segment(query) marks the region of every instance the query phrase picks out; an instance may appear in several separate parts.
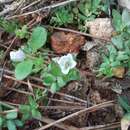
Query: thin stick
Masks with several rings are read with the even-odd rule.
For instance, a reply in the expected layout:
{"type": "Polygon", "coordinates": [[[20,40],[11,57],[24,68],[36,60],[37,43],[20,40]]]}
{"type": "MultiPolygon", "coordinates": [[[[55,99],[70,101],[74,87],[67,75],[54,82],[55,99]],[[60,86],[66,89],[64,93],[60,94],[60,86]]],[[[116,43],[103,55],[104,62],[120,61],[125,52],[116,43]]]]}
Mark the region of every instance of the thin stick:
{"type": "Polygon", "coordinates": [[[80,128],[80,130],[108,130],[118,128],[120,128],[120,122],[116,122],[114,123],[107,124],[103,125],[100,125],[88,127],[80,128]]]}
{"type": "MultiPolygon", "coordinates": [[[[49,98],[51,101],[64,103],[67,104],[76,105],[80,105],[81,106],[82,105],[83,106],[81,103],[68,101],[64,100],[55,99],[53,98],[49,98]]],[[[84,105],[85,105],[85,104],[84,103],[84,105]]]]}
{"type": "Polygon", "coordinates": [[[16,108],[2,101],[0,101],[0,104],[8,108],[12,109],[16,108]]]}
{"type": "Polygon", "coordinates": [[[22,11],[32,6],[33,6],[41,1],[42,0],[39,0],[35,1],[30,4],[26,6],[21,9],[22,11]]]}
{"type": "Polygon", "coordinates": [[[9,7],[0,12],[0,16],[2,16],[10,12],[10,11],[14,11],[21,3],[22,2],[16,3],[18,2],[14,2],[10,5],[9,6],[9,7]]]}
{"type": "Polygon", "coordinates": [[[14,37],[8,48],[6,50],[4,56],[2,60],[2,64],[3,63],[7,55],[14,43],[16,39],[16,37],[14,37]]]}
{"type": "MultiPolygon", "coordinates": [[[[62,124],[64,123],[58,123],[60,124],[55,124],[55,126],[64,130],[80,130],[80,129],[70,125],[62,124]]],[[[48,124],[54,122],[55,120],[47,118],[48,117],[44,117],[44,118],[40,120],[40,121],[48,124]]]]}
{"type": "MultiPolygon", "coordinates": [[[[62,93],[58,92],[55,94],[57,94],[64,97],[73,99],[74,100],[79,101],[83,103],[87,104],[87,100],[86,102],[85,100],[72,96],[62,93]]],[[[24,81],[18,80],[11,76],[9,76],[5,74],[3,76],[8,79],[10,79],[18,82],[23,84],[28,85],[28,83],[24,81]]],[[[46,89],[51,92],[49,89],[42,87],[44,86],[38,85],[32,83],[30,84],[36,88],[38,88],[44,90],[46,89]]]]}
{"type": "Polygon", "coordinates": [[[49,26],[52,28],[56,30],[58,30],[62,31],[75,33],[81,35],[94,38],[95,39],[97,39],[109,42],[109,40],[102,38],[100,38],[90,34],[78,31],[66,28],[55,27],[49,26]]]}
{"type": "Polygon", "coordinates": [[[0,0],[0,4],[6,4],[11,2],[15,0],[0,0]]]}
{"type": "Polygon", "coordinates": [[[67,110],[78,110],[85,109],[87,107],[75,106],[39,106],[40,109],[54,109],[67,110]]]}
{"type": "MultiPolygon", "coordinates": [[[[53,125],[55,126],[62,129],[67,130],[65,129],[70,130],[105,130],[117,128],[120,128],[120,122],[116,122],[114,123],[107,124],[103,125],[100,125],[88,127],[81,128],[77,128],[73,126],[69,126],[65,124],[62,123],[56,124],[53,125]]],[[[51,119],[50,119],[46,117],[45,117],[39,121],[44,122],[48,124],[56,121],[51,119]]],[[[16,104],[8,102],[4,102],[4,103],[19,107],[20,104],[16,104]]]]}
{"type": "Polygon", "coordinates": [[[89,112],[101,109],[101,108],[113,106],[114,105],[114,101],[110,101],[106,102],[103,103],[99,104],[98,104],[94,106],[87,108],[84,109],[69,115],[56,121],[49,124],[36,129],[34,130],[44,130],[51,127],[52,126],[59,123],[64,121],[70,118],[77,116],[82,113],[85,112],[89,113],[89,112]]]}
{"type": "Polygon", "coordinates": [[[12,109],[14,110],[9,110],[0,112],[0,114],[7,114],[13,112],[18,112],[18,109],[12,109]]]}
{"type": "Polygon", "coordinates": [[[13,103],[6,101],[3,102],[5,103],[12,106],[19,107],[21,105],[19,104],[13,103]]]}
{"type": "MultiPolygon", "coordinates": [[[[58,102],[68,104],[75,105],[84,106],[86,106],[80,103],[74,102],[73,102],[62,100],[60,100],[52,98],[46,98],[54,102],[58,102]]],[[[23,94],[33,96],[33,94],[29,92],[27,92],[13,88],[5,87],[3,87],[4,89],[13,91],[23,94]]]]}
{"type": "MultiPolygon", "coordinates": [[[[55,109],[68,110],[73,110],[71,109],[75,110],[79,110],[87,108],[84,106],[39,106],[40,109],[55,109]]],[[[21,105],[19,104],[15,104],[10,102],[4,101],[5,103],[11,105],[19,107],[21,105]]]]}
{"type": "Polygon", "coordinates": [[[60,6],[64,6],[71,3],[72,2],[79,1],[77,0],[68,0],[63,2],[62,2],[48,6],[44,7],[41,8],[30,12],[24,13],[20,15],[15,15],[7,18],[7,19],[11,19],[23,16],[28,16],[26,15],[37,13],[41,11],[44,11],[49,10],[53,8],[59,7],[60,6]]]}
{"type": "Polygon", "coordinates": [[[23,94],[33,96],[33,94],[29,92],[22,91],[14,88],[4,87],[4,89],[5,89],[17,92],[23,94]]]}

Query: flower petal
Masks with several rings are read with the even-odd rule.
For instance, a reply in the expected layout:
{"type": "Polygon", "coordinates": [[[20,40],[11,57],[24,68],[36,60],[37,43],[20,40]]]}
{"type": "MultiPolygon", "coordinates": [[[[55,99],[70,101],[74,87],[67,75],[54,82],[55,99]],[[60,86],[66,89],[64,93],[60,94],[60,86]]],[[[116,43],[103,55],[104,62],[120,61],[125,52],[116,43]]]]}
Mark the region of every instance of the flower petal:
{"type": "Polygon", "coordinates": [[[69,73],[69,70],[75,67],[77,63],[76,62],[73,58],[72,54],[69,53],[69,54],[63,56],[59,58],[60,57],[53,58],[54,61],[58,63],[61,69],[62,73],[67,74],[69,73]]]}
{"type": "Polygon", "coordinates": [[[74,61],[71,61],[71,65],[70,67],[72,70],[75,66],[76,67],[77,64],[76,61],[72,60],[74,61]]]}
{"type": "Polygon", "coordinates": [[[70,69],[68,67],[67,69],[62,67],[61,70],[63,74],[67,75],[68,74],[70,69]]]}
{"type": "Polygon", "coordinates": [[[10,59],[15,62],[19,62],[24,60],[25,58],[25,53],[21,50],[20,49],[17,51],[11,51],[10,54],[10,59]]]}

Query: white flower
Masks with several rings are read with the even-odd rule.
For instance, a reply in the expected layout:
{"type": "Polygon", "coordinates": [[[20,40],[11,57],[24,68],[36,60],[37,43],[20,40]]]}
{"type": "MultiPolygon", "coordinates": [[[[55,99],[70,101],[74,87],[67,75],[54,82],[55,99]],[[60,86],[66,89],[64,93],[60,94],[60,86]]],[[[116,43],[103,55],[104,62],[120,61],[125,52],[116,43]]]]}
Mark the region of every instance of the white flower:
{"type": "Polygon", "coordinates": [[[75,60],[73,58],[72,54],[68,54],[64,56],[63,56],[59,58],[60,57],[53,58],[53,61],[57,62],[59,65],[63,74],[68,74],[71,68],[72,70],[76,65],[77,64],[75,60]]]}
{"type": "Polygon", "coordinates": [[[10,59],[15,62],[19,62],[24,60],[25,58],[25,53],[20,49],[17,51],[11,51],[10,54],[10,59]]]}

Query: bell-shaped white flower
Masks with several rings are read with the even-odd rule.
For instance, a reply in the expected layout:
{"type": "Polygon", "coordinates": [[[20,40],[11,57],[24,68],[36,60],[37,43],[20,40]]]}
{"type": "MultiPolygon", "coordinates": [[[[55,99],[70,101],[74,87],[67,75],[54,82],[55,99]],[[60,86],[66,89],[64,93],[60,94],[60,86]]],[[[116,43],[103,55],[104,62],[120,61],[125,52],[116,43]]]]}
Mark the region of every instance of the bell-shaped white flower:
{"type": "Polygon", "coordinates": [[[59,57],[53,59],[54,61],[58,63],[60,67],[63,74],[68,74],[70,70],[74,68],[75,67],[77,63],[76,62],[73,58],[72,54],[68,54],[64,56],[63,56],[59,58],[59,57]]]}
{"type": "Polygon", "coordinates": [[[19,62],[24,60],[25,58],[25,53],[20,49],[17,51],[11,51],[10,54],[10,59],[15,62],[19,62]]]}

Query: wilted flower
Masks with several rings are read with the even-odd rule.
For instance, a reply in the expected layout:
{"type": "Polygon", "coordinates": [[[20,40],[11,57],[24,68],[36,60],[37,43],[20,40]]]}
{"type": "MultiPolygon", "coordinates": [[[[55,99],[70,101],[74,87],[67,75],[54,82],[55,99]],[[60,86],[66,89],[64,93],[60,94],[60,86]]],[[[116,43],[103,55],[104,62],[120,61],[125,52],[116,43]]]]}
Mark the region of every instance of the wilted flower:
{"type": "Polygon", "coordinates": [[[10,54],[10,59],[15,62],[19,62],[24,60],[25,58],[25,53],[20,49],[17,51],[11,51],[10,54]]]}
{"type": "Polygon", "coordinates": [[[63,74],[68,74],[71,68],[72,70],[76,65],[77,64],[75,60],[73,58],[72,54],[67,54],[67,55],[60,57],[53,58],[53,61],[57,62],[59,65],[63,74]]]}

